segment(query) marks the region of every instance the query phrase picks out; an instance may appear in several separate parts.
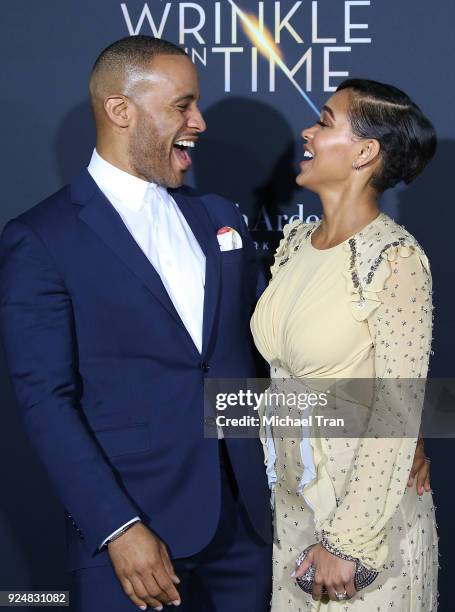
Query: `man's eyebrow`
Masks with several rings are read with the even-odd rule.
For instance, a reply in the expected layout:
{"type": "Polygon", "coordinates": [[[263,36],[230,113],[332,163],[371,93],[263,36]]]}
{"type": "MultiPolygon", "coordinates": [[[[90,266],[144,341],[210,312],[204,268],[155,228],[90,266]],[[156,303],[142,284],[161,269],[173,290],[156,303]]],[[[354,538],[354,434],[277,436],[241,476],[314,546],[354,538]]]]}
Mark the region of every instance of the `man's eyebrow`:
{"type": "Polygon", "coordinates": [[[179,103],[178,102],[195,100],[196,99],[194,95],[195,94],[185,94],[187,95],[180,96],[174,100],[175,103],[179,103]]]}
{"type": "Polygon", "coordinates": [[[332,118],[335,122],[336,120],[335,115],[333,111],[329,106],[325,105],[322,107],[322,111],[326,111],[332,118]]]}

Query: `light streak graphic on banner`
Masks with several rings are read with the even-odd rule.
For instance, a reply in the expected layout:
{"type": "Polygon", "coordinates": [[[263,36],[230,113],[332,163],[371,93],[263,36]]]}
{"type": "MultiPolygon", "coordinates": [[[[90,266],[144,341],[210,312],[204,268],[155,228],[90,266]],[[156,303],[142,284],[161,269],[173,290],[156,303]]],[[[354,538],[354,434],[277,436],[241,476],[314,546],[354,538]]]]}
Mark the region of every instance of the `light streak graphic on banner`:
{"type": "Polygon", "coordinates": [[[266,27],[261,27],[258,20],[254,15],[244,13],[233,0],[227,0],[232,7],[236,10],[241,20],[243,29],[246,35],[257,48],[262,55],[270,59],[279,67],[295,88],[301,95],[319,118],[320,111],[312,101],[307,94],[294,78],[291,72],[282,59],[282,54],[280,50],[274,42],[272,34],[268,31],[266,27]]]}

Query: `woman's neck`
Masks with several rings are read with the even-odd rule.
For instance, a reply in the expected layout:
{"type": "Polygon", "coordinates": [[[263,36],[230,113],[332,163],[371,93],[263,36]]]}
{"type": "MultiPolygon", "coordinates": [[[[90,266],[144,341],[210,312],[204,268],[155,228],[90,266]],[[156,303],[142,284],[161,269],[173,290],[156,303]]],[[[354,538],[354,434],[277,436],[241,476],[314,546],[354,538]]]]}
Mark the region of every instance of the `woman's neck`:
{"type": "Polygon", "coordinates": [[[324,196],[321,200],[323,211],[323,215],[321,223],[312,236],[312,242],[316,247],[321,249],[330,248],[342,242],[359,231],[375,219],[380,213],[377,198],[371,196],[360,197],[358,196],[354,198],[348,198],[344,197],[340,198],[324,196]]]}

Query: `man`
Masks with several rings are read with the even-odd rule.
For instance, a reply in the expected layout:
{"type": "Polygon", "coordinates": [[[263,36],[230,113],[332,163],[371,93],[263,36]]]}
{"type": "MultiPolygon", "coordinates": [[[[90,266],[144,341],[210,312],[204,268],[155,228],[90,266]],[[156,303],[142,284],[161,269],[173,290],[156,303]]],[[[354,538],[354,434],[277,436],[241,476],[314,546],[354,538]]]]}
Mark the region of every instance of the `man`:
{"type": "Polygon", "coordinates": [[[9,367],[27,431],[67,512],[68,568],[75,571],[79,610],[113,612],[175,603],[184,610],[261,611],[268,609],[271,575],[271,516],[261,445],[258,440],[221,440],[204,437],[203,389],[205,377],[250,377],[255,375],[248,325],[259,279],[253,246],[236,206],[215,195],[201,195],[180,186],[191,163],[189,152],[206,126],[198,108],[199,91],[196,70],[184,52],[173,44],[144,36],[122,39],[101,52],[91,74],[90,93],[97,131],[96,149],[88,167],[68,186],[6,225],[1,240],[0,323],[9,367]]]}
{"type": "MultiPolygon", "coordinates": [[[[249,331],[249,316],[262,283],[251,241],[235,206],[216,195],[201,195],[180,185],[191,163],[189,153],[206,127],[198,108],[199,91],[195,68],[183,51],[170,43],[144,36],[119,40],[101,53],[91,74],[90,92],[97,130],[96,148],[88,167],[71,184],[7,224],[0,242],[0,325],[8,363],[25,426],[67,512],[66,525],[68,568],[75,571],[79,610],[118,612],[173,603],[188,611],[202,610],[260,612],[268,609],[271,573],[271,516],[262,453],[258,440],[221,440],[204,438],[203,390],[205,377],[239,378],[255,376],[249,331]]],[[[413,467],[420,487],[425,467],[421,450],[413,467]]]]}

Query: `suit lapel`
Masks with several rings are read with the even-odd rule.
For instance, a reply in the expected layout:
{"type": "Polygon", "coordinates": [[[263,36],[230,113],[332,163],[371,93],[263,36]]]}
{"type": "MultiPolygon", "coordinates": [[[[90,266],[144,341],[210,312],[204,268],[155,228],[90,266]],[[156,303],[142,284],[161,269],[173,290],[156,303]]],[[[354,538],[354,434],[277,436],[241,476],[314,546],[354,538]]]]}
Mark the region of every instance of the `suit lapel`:
{"type": "Polygon", "coordinates": [[[202,355],[206,354],[208,348],[218,304],[220,277],[220,251],[216,235],[217,228],[213,225],[205,208],[201,201],[183,194],[181,190],[170,191],[170,192],[184,216],[206,257],[205,290],[204,294],[203,327],[202,355]]]}
{"type": "Polygon", "coordinates": [[[80,176],[71,186],[73,202],[81,206],[79,216],[99,237],[130,269],[144,284],[153,294],[167,311],[182,325],[183,324],[163,284],[159,275],[132,236],[118,213],[99,189],[87,171],[84,171],[80,176]]]}

